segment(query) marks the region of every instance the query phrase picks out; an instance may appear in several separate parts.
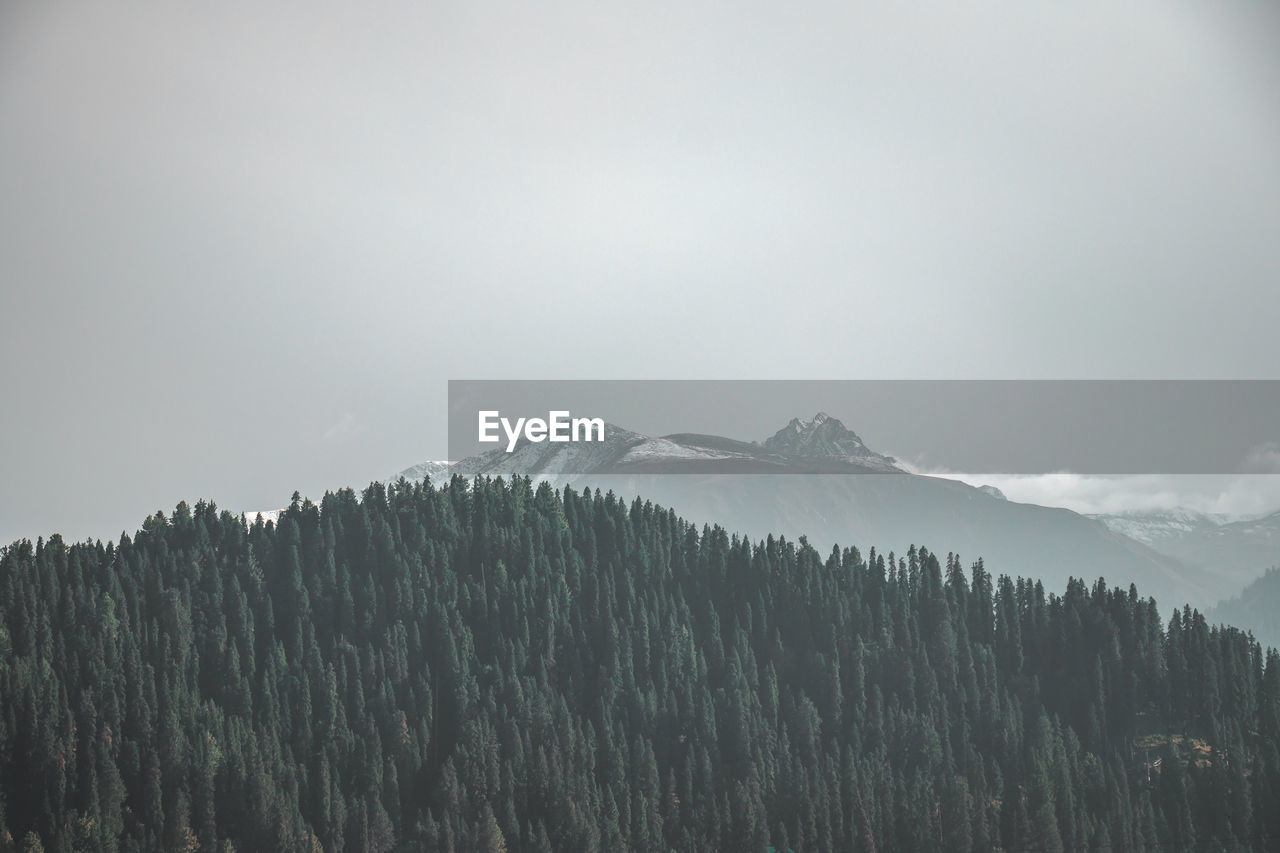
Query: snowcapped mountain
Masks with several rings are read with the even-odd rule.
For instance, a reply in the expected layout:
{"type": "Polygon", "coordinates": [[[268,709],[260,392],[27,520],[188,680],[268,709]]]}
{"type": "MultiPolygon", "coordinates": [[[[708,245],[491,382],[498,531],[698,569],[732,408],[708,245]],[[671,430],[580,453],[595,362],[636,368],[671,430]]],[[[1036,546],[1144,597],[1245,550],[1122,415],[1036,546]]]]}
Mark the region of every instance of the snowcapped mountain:
{"type": "Polygon", "coordinates": [[[611,425],[605,428],[605,441],[597,444],[520,443],[512,454],[499,448],[452,464],[425,463],[400,472],[405,478],[524,474],[582,488],[609,490],[627,499],[638,497],[672,508],[693,522],[714,523],[753,537],[780,533],[793,538],[804,535],[820,549],[839,544],[903,553],[913,544],[959,553],[970,561],[982,557],[991,572],[1040,578],[1052,589],[1061,589],[1069,576],[1126,585],[1135,582],[1143,595],[1153,595],[1163,604],[1208,604],[1220,598],[1221,577],[1162,554],[1098,521],[1064,509],[1012,502],[993,489],[979,489],[955,480],[910,474],[895,465],[892,459],[869,448],[839,420],[823,413],[809,419],[795,419],[761,444],[687,432],[652,438],[611,425]]]}
{"type": "Polygon", "coordinates": [[[1230,516],[1204,513],[1188,509],[1178,508],[1173,510],[1135,511],[1107,514],[1096,514],[1089,516],[1099,520],[1111,529],[1154,547],[1161,543],[1180,538],[1190,534],[1202,533],[1216,529],[1234,520],[1230,516]]]}
{"type": "Polygon", "coordinates": [[[447,480],[451,474],[454,463],[446,461],[427,461],[409,467],[392,476],[389,481],[394,482],[403,477],[409,480],[421,480],[429,476],[433,481],[447,480]]]}
{"type": "Polygon", "coordinates": [[[279,520],[279,516],[285,511],[282,509],[273,509],[271,510],[263,510],[247,511],[243,513],[247,525],[251,526],[255,523],[260,515],[264,522],[277,523],[279,520]]]}

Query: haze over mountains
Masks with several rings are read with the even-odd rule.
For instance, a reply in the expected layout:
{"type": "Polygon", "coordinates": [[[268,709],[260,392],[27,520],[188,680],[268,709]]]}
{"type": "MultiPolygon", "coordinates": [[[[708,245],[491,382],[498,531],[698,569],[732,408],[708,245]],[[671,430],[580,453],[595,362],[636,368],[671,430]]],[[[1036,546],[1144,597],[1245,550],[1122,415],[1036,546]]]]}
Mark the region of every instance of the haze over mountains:
{"type": "Polygon", "coordinates": [[[1014,502],[992,487],[977,488],[955,480],[907,473],[893,458],[868,448],[859,436],[838,419],[821,412],[809,419],[796,418],[761,443],[687,432],[651,438],[610,424],[603,444],[520,443],[512,454],[498,449],[453,463],[427,462],[397,474],[407,478],[523,474],[654,500],[697,522],[716,522],[752,536],[780,533],[792,537],[805,536],[820,549],[842,544],[902,553],[913,544],[958,553],[965,561],[982,558],[992,572],[1035,577],[1056,588],[1070,577],[1106,577],[1111,584],[1137,584],[1139,591],[1171,607],[1187,602],[1204,608],[1248,581],[1218,573],[1210,560],[1192,561],[1126,534],[1118,523],[1087,517],[1069,510],[1014,502]]]}

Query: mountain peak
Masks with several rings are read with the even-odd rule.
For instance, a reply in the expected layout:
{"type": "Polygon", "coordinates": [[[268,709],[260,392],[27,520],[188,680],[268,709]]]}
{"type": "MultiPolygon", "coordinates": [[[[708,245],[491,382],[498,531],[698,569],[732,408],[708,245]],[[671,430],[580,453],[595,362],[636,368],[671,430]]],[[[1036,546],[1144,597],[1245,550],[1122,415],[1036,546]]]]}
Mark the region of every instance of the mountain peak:
{"type": "Polygon", "coordinates": [[[812,430],[832,420],[842,428],[844,425],[824,412],[819,412],[811,419],[793,418],[785,428],[793,431],[798,434],[804,433],[812,430]]]}
{"type": "Polygon", "coordinates": [[[896,469],[895,460],[867,448],[861,438],[837,418],[820,411],[810,419],[795,417],[784,427],[763,443],[767,449],[796,456],[825,457],[837,457],[896,469]]]}

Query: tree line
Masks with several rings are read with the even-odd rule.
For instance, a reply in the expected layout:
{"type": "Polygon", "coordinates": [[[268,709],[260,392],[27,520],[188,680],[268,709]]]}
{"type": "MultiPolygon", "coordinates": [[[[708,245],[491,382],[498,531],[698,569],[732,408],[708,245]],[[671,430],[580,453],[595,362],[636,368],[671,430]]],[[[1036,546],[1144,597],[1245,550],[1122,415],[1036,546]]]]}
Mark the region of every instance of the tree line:
{"type": "Polygon", "coordinates": [[[296,495],[277,523],[246,521],[205,501],[154,515],[116,543],[19,540],[0,551],[0,850],[143,851],[954,850],[1280,850],[1280,656],[1186,607],[1165,623],[1155,601],[1129,589],[1072,579],[1062,593],[919,547],[898,555],[847,547],[820,554],[803,539],[750,541],[718,527],[696,527],[653,503],[515,479],[458,478],[329,492],[317,504],[296,495]]]}

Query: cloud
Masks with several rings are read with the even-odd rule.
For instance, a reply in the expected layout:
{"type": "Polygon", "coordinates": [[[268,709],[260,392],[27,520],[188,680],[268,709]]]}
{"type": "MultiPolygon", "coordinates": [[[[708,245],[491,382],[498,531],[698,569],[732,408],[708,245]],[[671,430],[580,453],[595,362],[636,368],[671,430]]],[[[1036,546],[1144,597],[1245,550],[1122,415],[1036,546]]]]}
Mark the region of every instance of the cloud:
{"type": "Polygon", "coordinates": [[[1231,475],[1155,475],[1099,476],[1059,472],[1036,475],[1017,475],[918,470],[914,472],[959,480],[975,486],[990,485],[997,487],[1012,501],[1062,507],[1086,514],[1154,511],[1182,509],[1234,517],[1254,517],[1280,510],[1280,464],[1266,473],[1231,475]]]}
{"type": "Polygon", "coordinates": [[[1264,474],[1273,475],[1280,474],[1280,443],[1274,442],[1268,442],[1252,449],[1244,464],[1244,471],[1251,474],[1264,474]]]}

